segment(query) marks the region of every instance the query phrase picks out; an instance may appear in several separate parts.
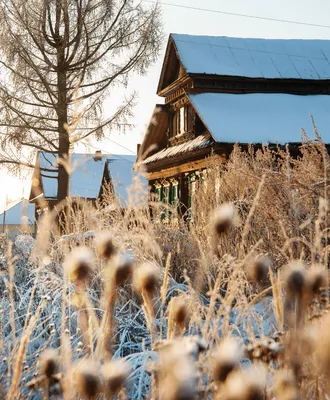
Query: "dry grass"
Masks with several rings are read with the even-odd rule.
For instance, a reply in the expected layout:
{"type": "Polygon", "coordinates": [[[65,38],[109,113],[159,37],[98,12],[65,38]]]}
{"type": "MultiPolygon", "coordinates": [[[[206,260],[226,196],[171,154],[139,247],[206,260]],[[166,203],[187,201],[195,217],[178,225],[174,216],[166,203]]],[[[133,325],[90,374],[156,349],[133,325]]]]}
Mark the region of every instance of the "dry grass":
{"type": "MultiPolygon", "coordinates": [[[[43,399],[143,399],[195,399],[259,400],[328,399],[330,368],[328,254],[328,190],[329,160],[321,141],[302,145],[302,156],[294,160],[285,152],[268,150],[243,152],[237,146],[226,166],[213,166],[207,173],[209,180],[198,181],[196,189],[204,192],[193,204],[193,220],[189,226],[175,216],[174,210],[167,224],[152,220],[143,209],[130,207],[123,213],[110,192],[96,210],[85,203],[69,222],[74,233],[61,240],[54,226],[55,215],[49,213],[41,223],[36,245],[29,256],[1,237],[1,323],[0,327],[1,355],[0,371],[1,387],[0,398],[43,399]]],[[[154,215],[161,211],[161,205],[154,204],[154,215]]],[[[137,196],[138,184],[132,188],[132,195],[137,196]]]]}

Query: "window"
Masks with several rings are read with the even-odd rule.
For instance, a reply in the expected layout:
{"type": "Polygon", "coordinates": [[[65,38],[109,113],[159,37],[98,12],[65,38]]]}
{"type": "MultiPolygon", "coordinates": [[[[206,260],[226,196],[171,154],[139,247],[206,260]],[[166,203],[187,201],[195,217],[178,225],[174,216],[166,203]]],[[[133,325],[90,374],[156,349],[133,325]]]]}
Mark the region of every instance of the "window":
{"type": "Polygon", "coordinates": [[[178,212],[180,211],[179,206],[180,202],[179,183],[180,182],[176,179],[174,178],[170,180],[172,184],[171,189],[171,204],[176,211],[178,212]]]}
{"type": "Polygon", "coordinates": [[[188,118],[187,114],[188,106],[181,106],[181,107],[170,113],[170,137],[174,137],[178,135],[183,134],[189,129],[187,129],[188,123],[188,118]]]}
{"type": "Polygon", "coordinates": [[[185,132],[185,121],[186,111],[185,113],[186,107],[184,106],[179,109],[179,129],[178,134],[181,134],[185,132]]]}
{"type": "Polygon", "coordinates": [[[189,209],[188,216],[188,221],[193,221],[194,207],[194,198],[196,194],[196,185],[199,178],[199,173],[195,172],[187,175],[188,183],[188,211],[189,209]]]}
{"type": "Polygon", "coordinates": [[[163,202],[166,204],[170,204],[170,185],[166,183],[164,184],[163,193],[163,202]]]}
{"type": "MultiPolygon", "coordinates": [[[[154,183],[155,199],[160,202],[164,204],[164,207],[160,207],[160,219],[164,221],[169,221],[171,215],[173,215],[172,211],[171,206],[179,212],[180,199],[179,180],[175,179],[176,178],[172,178],[161,182],[158,181],[154,183]]],[[[176,216],[176,213],[173,214],[176,216]]]]}
{"type": "Polygon", "coordinates": [[[162,185],[157,182],[156,181],[155,188],[156,201],[161,201],[162,199],[162,185]]]}

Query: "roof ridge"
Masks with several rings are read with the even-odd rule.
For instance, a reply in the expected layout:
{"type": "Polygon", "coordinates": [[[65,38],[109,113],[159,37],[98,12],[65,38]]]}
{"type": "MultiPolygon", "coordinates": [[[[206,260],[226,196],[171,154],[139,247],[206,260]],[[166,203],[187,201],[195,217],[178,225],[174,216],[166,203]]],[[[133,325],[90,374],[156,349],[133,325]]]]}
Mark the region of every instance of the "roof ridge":
{"type": "Polygon", "coordinates": [[[255,40],[276,41],[291,41],[312,42],[316,41],[323,42],[330,42],[330,40],[328,39],[316,38],[312,39],[298,38],[275,38],[253,37],[232,36],[222,35],[200,35],[190,34],[174,33],[170,33],[170,36],[185,36],[190,37],[211,38],[221,38],[238,39],[255,40]]]}

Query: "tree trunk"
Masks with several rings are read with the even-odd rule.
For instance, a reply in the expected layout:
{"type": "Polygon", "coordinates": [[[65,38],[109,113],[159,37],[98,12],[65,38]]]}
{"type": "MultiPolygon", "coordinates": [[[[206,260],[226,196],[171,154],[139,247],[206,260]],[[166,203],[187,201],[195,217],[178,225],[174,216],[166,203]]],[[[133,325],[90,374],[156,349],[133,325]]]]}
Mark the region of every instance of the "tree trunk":
{"type": "MultiPolygon", "coordinates": [[[[61,37],[59,37],[59,46],[57,49],[57,57],[58,65],[57,78],[58,100],[57,106],[58,126],[59,140],[58,157],[69,163],[69,151],[70,147],[69,132],[67,131],[68,115],[67,92],[67,74],[65,66],[65,56],[64,45],[61,37]]],[[[58,179],[57,200],[57,204],[62,202],[58,217],[59,217],[59,228],[62,233],[69,233],[70,226],[69,217],[69,208],[65,201],[69,195],[69,176],[68,169],[62,163],[58,165],[58,179]]]]}
{"type": "MultiPolygon", "coordinates": [[[[58,88],[58,121],[59,143],[59,152],[58,157],[69,161],[69,146],[70,148],[69,134],[66,128],[66,125],[68,121],[67,110],[67,91],[66,72],[64,66],[64,48],[61,46],[58,50],[58,65],[59,67],[57,75],[58,80],[57,84],[58,88]]],[[[69,195],[69,175],[67,169],[63,165],[59,165],[58,172],[58,187],[57,198],[58,202],[66,199],[69,195]]]]}

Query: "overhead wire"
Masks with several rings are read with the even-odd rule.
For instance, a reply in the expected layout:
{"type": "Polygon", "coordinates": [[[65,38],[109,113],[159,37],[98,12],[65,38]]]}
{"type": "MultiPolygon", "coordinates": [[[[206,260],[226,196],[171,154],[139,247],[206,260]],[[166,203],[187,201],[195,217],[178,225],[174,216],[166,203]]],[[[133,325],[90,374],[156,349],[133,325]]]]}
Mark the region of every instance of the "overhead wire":
{"type": "Polygon", "coordinates": [[[161,5],[173,7],[193,10],[206,12],[215,13],[226,15],[240,17],[249,18],[268,21],[279,22],[283,23],[300,25],[314,27],[330,29],[330,25],[326,25],[306,22],[302,21],[289,20],[277,18],[268,17],[249,14],[230,12],[221,10],[204,8],[192,6],[183,5],[175,3],[170,3],[161,1],[147,0],[142,0],[143,2],[156,4],[157,2],[161,5]]]}
{"type": "MultiPolygon", "coordinates": [[[[122,155],[115,154],[111,152],[100,147],[98,147],[88,144],[87,146],[92,148],[96,150],[100,150],[101,151],[105,153],[103,154],[111,154],[115,156],[131,163],[134,164],[134,162],[126,158],[122,157],[122,155]]],[[[128,150],[134,154],[135,156],[136,154],[134,152],[123,146],[120,146],[128,150]]],[[[116,144],[118,144],[117,143],[111,140],[113,142],[116,144]]]]}

